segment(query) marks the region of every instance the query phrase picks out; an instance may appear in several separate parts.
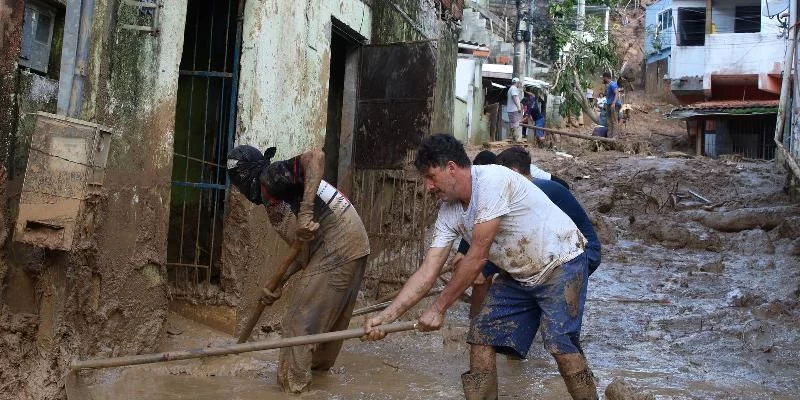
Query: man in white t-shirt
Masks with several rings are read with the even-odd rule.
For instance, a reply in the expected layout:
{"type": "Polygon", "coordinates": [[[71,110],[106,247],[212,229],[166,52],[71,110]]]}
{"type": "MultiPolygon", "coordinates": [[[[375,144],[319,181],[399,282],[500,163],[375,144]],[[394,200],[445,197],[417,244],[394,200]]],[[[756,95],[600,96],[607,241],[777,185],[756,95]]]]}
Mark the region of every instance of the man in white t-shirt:
{"type": "Polygon", "coordinates": [[[425,138],[417,150],[416,167],[424,178],[425,187],[442,201],[431,246],[420,268],[412,275],[389,307],[365,322],[365,339],[378,340],[385,336],[379,325],[392,322],[421,300],[434,284],[448,256],[454,240],[462,237],[472,245],[444,290],[418,320],[418,329],[422,331],[438,330],[442,326],[445,312],[473,282],[489,258],[502,269],[493,283],[481,308],[473,319],[467,341],[471,344],[470,371],[462,375],[462,382],[467,399],[497,399],[496,352],[525,357],[540,324],[545,347],[555,359],[572,399],[597,400],[595,382],[578,343],[587,285],[587,258],[584,252],[586,240],[572,220],[529,180],[517,173],[498,165],[472,166],[461,143],[450,135],[438,134],[425,138]]]}
{"type": "Polygon", "coordinates": [[[522,133],[522,129],[520,125],[523,114],[523,108],[521,102],[521,93],[519,89],[521,85],[519,78],[515,77],[512,80],[512,85],[508,88],[506,103],[506,110],[509,122],[509,131],[513,136],[513,140],[519,142],[523,142],[522,133]]]}

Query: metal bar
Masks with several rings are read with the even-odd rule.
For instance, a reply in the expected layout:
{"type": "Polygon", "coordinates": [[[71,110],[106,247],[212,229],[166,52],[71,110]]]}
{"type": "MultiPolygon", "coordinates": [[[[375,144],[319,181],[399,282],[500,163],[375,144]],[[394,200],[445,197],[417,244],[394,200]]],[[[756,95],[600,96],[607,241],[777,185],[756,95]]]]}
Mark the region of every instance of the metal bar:
{"type": "MultiPolygon", "coordinates": [[[[280,348],[320,343],[361,337],[367,332],[362,328],[354,328],[352,329],[266,341],[236,344],[225,346],[159,353],[80,361],[74,361],[70,367],[71,371],[86,369],[95,369],[173,361],[245,353],[280,348]]],[[[405,321],[382,326],[381,330],[386,333],[393,333],[415,329],[417,321],[405,321]]]]}
{"type": "Polygon", "coordinates": [[[205,189],[225,190],[227,189],[225,185],[208,183],[187,182],[179,181],[173,181],[172,186],[188,188],[205,189]]]}
{"type": "Polygon", "coordinates": [[[207,161],[193,157],[177,153],[173,153],[174,156],[182,157],[192,161],[200,162],[206,164],[221,168],[224,168],[224,166],[220,164],[207,161]]]}
{"type": "Polygon", "coordinates": [[[227,5],[226,25],[225,32],[225,41],[223,62],[223,66],[222,70],[227,72],[228,60],[228,47],[230,40],[229,41],[230,29],[230,25],[232,6],[233,0],[228,0],[227,5]]]}
{"type": "MultiPolygon", "coordinates": [[[[243,0],[238,0],[237,24],[237,28],[235,40],[234,55],[232,69],[231,100],[229,105],[228,136],[228,149],[232,148],[235,134],[236,106],[238,95],[238,88],[240,57],[242,37],[242,33],[244,4],[243,0]]],[[[226,185],[229,185],[229,178],[226,173],[226,185]]]]}
{"type": "Polygon", "coordinates": [[[165,264],[168,266],[181,267],[198,268],[202,268],[206,269],[210,267],[211,266],[199,264],[179,263],[169,263],[169,262],[165,264]]]}
{"type": "MultiPolygon", "coordinates": [[[[193,98],[195,77],[190,77],[190,83],[189,110],[187,130],[186,155],[192,154],[190,146],[191,142],[191,132],[193,108],[194,107],[193,98]]],[[[187,188],[191,186],[184,186],[184,198],[182,202],[181,229],[179,255],[179,262],[183,262],[183,245],[185,232],[186,218],[186,200],[187,188]]],[[[196,69],[197,49],[197,37],[199,30],[199,13],[197,13],[195,18],[193,51],[192,56],[192,69],[196,69]]],[[[188,163],[187,161],[184,172],[184,182],[188,181],[188,163]]]]}
{"type": "MultiPolygon", "coordinates": [[[[206,79],[205,91],[203,125],[203,135],[201,151],[201,157],[205,162],[205,156],[208,137],[208,112],[209,96],[211,89],[211,83],[210,79],[206,79]]],[[[195,235],[195,264],[199,263],[201,251],[200,236],[203,208],[203,198],[202,192],[198,198],[196,225],[197,229],[195,235]]],[[[215,14],[216,2],[211,2],[211,11],[209,15],[210,20],[208,46],[207,70],[211,70],[211,60],[213,52],[214,34],[215,14]]],[[[200,181],[204,183],[205,173],[205,168],[200,168],[200,181]]],[[[196,284],[199,282],[196,280],[196,284]]]]}
{"type": "Polygon", "coordinates": [[[184,70],[180,70],[178,74],[185,76],[210,77],[226,78],[230,78],[234,75],[232,73],[216,71],[198,71],[184,70]]]}

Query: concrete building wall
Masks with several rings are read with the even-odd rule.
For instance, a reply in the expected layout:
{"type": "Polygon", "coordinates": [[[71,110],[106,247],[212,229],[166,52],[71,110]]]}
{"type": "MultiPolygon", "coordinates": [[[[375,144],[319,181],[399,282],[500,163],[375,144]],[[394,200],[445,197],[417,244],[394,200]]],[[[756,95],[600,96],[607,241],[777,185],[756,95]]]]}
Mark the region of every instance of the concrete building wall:
{"type": "Polygon", "coordinates": [[[64,397],[64,374],[73,357],[84,358],[124,355],[153,351],[161,339],[167,312],[168,291],[165,274],[166,238],[172,157],[172,142],[178,72],[187,2],[183,0],[164,2],[160,37],[119,28],[123,24],[139,24],[139,9],[120,5],[116,1],[96,0],[83,105],[79,118],[111,127],[114,131],[101,195],[84,200],[86,206],[92,209],[93,221],[84,226],[90,239],[87,246],[70,252],[47,251],[6,241],[0,253],[0,264],[9,271],[0,287],[0,336],[15,340],[0,342],[0,370],[4,371],[5,390],[14,392],[21,398],[51,399],[64,397]],[[25,307],[8,299],[23,300],[34,293],[36,298],[25,307]]]}

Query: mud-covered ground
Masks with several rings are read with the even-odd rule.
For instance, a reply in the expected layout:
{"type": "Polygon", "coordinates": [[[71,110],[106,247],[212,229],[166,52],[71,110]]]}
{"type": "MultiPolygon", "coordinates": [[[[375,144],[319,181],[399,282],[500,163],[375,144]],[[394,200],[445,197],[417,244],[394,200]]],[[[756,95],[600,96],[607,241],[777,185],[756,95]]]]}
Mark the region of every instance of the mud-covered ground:
{"type": "MultiPolygon", "coordinates": [[[[738,159],[668,158],[663,151],[686,144],[681,131],[665,129],[661,135],[638,131],[628,136],[651,142],[650,151],[639,154],[592,150],[593,146],[578,140],[560,139],[552,149],[531,149],[536,163],[572,184],[572,189],[592,217],[603,242],[603,264],[591,278],[583,332],[584,348],[602,392],[614,378],[621,377],[642,393],[650,393],[661,399],[796,399],[800,388],[800,257],[800,214],[783,190],[784,174],[771,162],[738,159]]],[[[464,338],[468,324],[465,303],[448,312],[446,329],[435,333],[400,333],[376,343],[347,342],[334,369],[316,375],[311,392],[297,397],[305,399],[461,399],[460,375],[467,367],[468,353],[464,338]]],[[[284,399],[275,382],[277,352],[270,351],[197,361],[186,361],[105,371],[86,376],[94,396],[100,399],[134,398],[145,399],[284,399]]],[[[568,399],[555,365],[538,338],[526,360],[498,359],[501,398],[568,399]]],[[[163,350],[211,346],[230,342],[234,339],[174,315],[170,315],[170,335],[164,340],[163,350]]],[[[369,299],[361,299],[358,306],[369,304],[369,299]]],[[[362,320],[356,317],[351,324],[356,327],[362,320]]]]}

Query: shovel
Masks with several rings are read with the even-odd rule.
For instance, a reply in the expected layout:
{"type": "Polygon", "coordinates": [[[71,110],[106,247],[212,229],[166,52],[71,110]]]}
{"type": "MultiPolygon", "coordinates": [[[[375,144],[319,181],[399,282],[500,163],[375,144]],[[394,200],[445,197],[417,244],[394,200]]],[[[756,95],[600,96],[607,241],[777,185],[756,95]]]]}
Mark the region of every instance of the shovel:
{"type": "MultiPolygon", "coordinates": [[[[302,248],[302,242],[296,240],[292,245],[288,255],[275,273],[266,284],[263,289],[266,293],[274,293],[278,288],[282,281],[284,275],[290,266],[294,263],[302,248]]],[[[259,300],[254,311],[247,320],[244,327],[239,336],[237,343],[243,343],[248,341],[253,329],[257,323],[267,305],[263,300],[259,300]]]]}
{"type": "MultiPolygon", "coordinates": [[[[66,377],[66,388],[68,400],[90,400],[91,396],[86,385],[82,380],[79,374],[80,370],[107,368],[200,358],[229,355],[236,354],[327,342],[361,337],[366,333],[363,327],[346,330],[286,338],[276,340],[233,344],[224,346],[158,353],[78,361],[73,361],[66,377]]],[[[384,325],[381,329],[388,334],[415,329],[417,325],[416,321],[406,321],[384,325]]]]}

